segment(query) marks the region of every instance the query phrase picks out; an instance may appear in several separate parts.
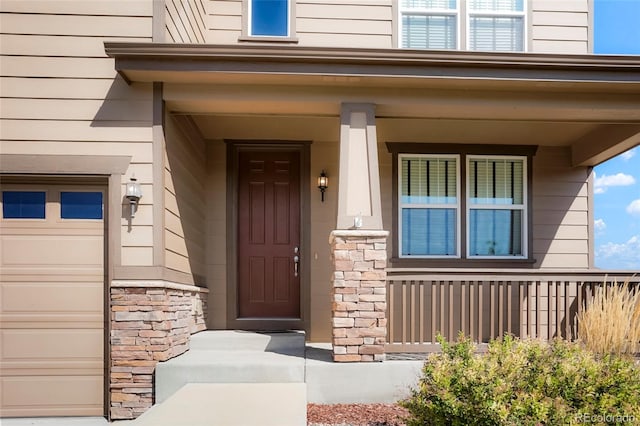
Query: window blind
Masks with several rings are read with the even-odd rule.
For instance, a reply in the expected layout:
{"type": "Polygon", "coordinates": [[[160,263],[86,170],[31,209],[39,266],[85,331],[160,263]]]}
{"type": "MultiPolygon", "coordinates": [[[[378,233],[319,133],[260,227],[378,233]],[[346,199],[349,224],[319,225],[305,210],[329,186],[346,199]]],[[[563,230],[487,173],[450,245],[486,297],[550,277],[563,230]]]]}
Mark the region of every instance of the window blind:
{"type": "Polygon", "coordinates": [[[469,160],[468,180],[469,184],[468,190],[470,207],[469,216],[469,255],[474,256],[523,256],[523,231],[524,187],[524,159],[498,159],[484,158],[469,160]]]}
{"type": "Polygon", "coordinates": [[[469,40],[470,44],[470,49],[475,50],[500,51],[520,51],[524,50],[524,17],[518,17],[478,16],[470,16],[470,36],[469,40]]]}
{"type": "Polygon", "coordinates": [[[405,14],[402,18],[402,46],[406,48],[437,49],[455,49],[457,45],[457,40],[456,17],[443,15],[415,15],[405,14]]]}
{"type": "Polygon", "coordinates": [[[469,199],[471,204],[515,204],[519,205],[523,204],[523,172],[524,164],[522,160],[511,160],[475,159],[470,161],[469,179],[470,185],[470,195],[469,199]]]}
{"type": "Polygon", "coordinates": [[[469,0],[469,7],[471,11],[489,11],[512,12],[520,12],[524,11],[524,0],[469,0]]]}
{"type": "Polygon", "coordinates": [[[458,221],[457,204],[458,200],[457,163],[456,158],[442,158],[421,156],[401,158],[400,173],[401,237],[401,251],[404,256],[451,256],[457,254],[457,225],[458,221]]]}
{"type": "Polygon", "coordinates": [[[401,0],[401,8],[422,9],[445,9],[456,10],[456,0],[401,0]]]}

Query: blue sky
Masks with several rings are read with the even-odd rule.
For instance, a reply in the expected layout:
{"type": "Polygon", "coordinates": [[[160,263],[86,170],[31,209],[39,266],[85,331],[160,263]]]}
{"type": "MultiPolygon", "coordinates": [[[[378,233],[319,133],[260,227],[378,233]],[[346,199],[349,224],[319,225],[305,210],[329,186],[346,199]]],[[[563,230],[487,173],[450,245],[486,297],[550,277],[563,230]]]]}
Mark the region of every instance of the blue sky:
{"type": "MultiPolygon", "coordinates": [[[[595,172],[595,244],[596,248],[595,263],[597,267],[608,269],[627,269],[640,270],[640,146],[629,151],[596,167],[595,172]]],[[[594,54],[640,54],[640,0],[595,0],[594,26],[594,54]]]]}

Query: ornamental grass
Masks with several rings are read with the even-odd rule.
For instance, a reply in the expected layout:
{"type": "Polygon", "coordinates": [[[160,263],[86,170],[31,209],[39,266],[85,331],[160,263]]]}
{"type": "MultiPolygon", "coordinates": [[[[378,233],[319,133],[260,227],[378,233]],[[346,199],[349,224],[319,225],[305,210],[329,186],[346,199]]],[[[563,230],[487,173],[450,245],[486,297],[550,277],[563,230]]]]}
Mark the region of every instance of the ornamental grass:
{"type": "Polygon", "coordinates": [[[621,284],[616,282],[610,283],[605,281],[601,286],[596,287],[593,296],[586,304],[586,309],[578,314],[578,337],[587,348],[597,354],[633,355],[640,353],[640,287],[633,288],[628,280],[621,284]]]}

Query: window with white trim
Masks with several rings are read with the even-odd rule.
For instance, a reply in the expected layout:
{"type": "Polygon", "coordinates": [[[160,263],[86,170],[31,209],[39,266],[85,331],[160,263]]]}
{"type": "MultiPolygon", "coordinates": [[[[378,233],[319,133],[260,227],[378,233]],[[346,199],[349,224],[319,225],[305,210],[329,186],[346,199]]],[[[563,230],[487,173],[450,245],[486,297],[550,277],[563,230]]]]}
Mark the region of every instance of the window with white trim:
{"type": "Polygon", "coordinates": [[[524,27],[525,17],[524,0],[468,0],[468,49],[484,51],[524,51],[524,27]]]}
{"type": "Polygon", "coordinates": [[[290,0],[248,0],[248,35],[258,37],[291,37],[290,28],[290,0]]]}
{"type": "Polygon", "coordinates": [[[399,0],[399,46],[403,48],[420,49],[457,49],[487,51],[524,51],[526,36],[526,0],[399,0]]]}
{"type": "Polygon", "coordinates": [[[428,258],[449,259],[527,259],[528,253],[528,207],[527,156],[444,154],[410,154],[398,153],[397,158],[397,227],[398,257],[412,259],[428,258]]]}
{"type": "Polygon", "coordinates": [[[400,178],[399,183],[399,209],[401,242],[400,257],[459,257],[459,180],[459,156],[399,155],[400,178]]]}
{"type": "Polygon", "coordinates": [[[400,0],[400,7],[401,47],[416,49],[458,49],[458,18],[459,14],[457,0],[400,0]]]}
{"type": "Polygon", "coordinates": [[[468,257],[483,257],[524,258],[526,249],[524,244],[526,232],[526,158],[517,157],[469,156],[467,164],[467,245],[468,257]]]}

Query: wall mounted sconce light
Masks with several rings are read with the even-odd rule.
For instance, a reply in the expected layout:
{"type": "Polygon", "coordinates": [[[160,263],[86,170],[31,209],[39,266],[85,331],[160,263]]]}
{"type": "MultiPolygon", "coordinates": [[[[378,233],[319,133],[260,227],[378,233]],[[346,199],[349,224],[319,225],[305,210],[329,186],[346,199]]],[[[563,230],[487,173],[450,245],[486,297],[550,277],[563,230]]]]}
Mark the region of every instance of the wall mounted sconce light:
{"type": "Polygon", "coordinates": [[[130,217],[133,218],[135,217],[135,213],[137,209],[138,203],[142,195],[142,191],[140,185],[135,177],[131,177],[130,180],[126,185],[126,190],[125,197],[129,200],[130,204],[130,217]]]}
{"type": "Polygon", "coordinates": [[[324,170],[323,169],[318,179],[318,188],[320,189],[321,193],[321,201],[324,202],[324,193],[325,191],[328,187],[328,178],[324,170]]]}

